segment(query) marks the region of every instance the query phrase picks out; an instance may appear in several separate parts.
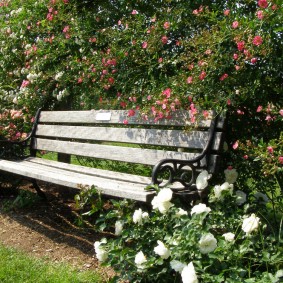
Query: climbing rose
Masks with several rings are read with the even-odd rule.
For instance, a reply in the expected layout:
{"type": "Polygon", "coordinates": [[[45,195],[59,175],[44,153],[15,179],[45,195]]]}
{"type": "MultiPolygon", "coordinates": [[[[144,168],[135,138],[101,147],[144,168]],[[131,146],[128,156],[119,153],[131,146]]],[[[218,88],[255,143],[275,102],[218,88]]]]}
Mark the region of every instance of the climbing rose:
{"type": "Polygon", "coordinates": [[[222,235],[225,239],[226,241],[230,242],[234,241],[235,236],[236,235],[230,232],[229,232],[227,233],[226,233],[222,235]]]}
{"type": "Polygon", "coordinates": [[[258,6],[261,8],[267,8],[268,7],[268,3],[267,0],[259,0],[258,2],[258,6]]]}
{"type": "Polygon", "coordinates": [[[115,235],[119,236],[120,235],[122,234],[123,228],[123,223],[120,221],[116,221],[115,224],[115,235]]]}
{"type": "Polygon", "coordinates": [[[153,209],[157,209],[163,214],[165,214],[173,205],[170,201],[172,198],[173,193],[171,189],[167,188],[164,188],[159,192],[157,196],[154,197],[151,203],[153,207],[153,209]]]}
{"type": "Polygon", "coordinates": [[[141,250],[140,252],[136,254],[135,259],[135,263],[138,269],[143,269],[145,268],[144,264],[148,261],[147,260],[145,256],[141,250]]]}
{"type": "Polygon", "coordinates": [[[222,192],[226,191],[230,192],[231,196],[233,192],[233,184],[228,184],[230,183],[226,182],[224,183],[220,186],[221,185],[216,185],[213,190],[214,192],[215,198],[219,200],[222,200],[223,199],[222,192]]]}
{"type": "Polygon", "coordinates": [[[97,241],[94,243],[94,247],[96,254],[97,259],[101,262],[103,262],[107,259],[108,255],[108,254],[101,246],[100,248],[101,244],[106,243],[102,241],[101,242],[97,241]]]}
{"type": "Polygon", "coordinates": [[[253,44],[257,46],[261,45],[263,41],[261,36],[255,36],[253,40],[253,44]]]}
{"type": "Polygon", "coordinates": [[[239,22],[238,21],[234,21],[232,24],[232,28],[235,29],[239,26],[239,22]]]}
{"type": "Polygon", "coordinates": [[[181,262],[176,260],[172,260],[170,263],[171,268],[177,272],[182,272],[182,271],[186,266],[187,265],[181,262]]]}

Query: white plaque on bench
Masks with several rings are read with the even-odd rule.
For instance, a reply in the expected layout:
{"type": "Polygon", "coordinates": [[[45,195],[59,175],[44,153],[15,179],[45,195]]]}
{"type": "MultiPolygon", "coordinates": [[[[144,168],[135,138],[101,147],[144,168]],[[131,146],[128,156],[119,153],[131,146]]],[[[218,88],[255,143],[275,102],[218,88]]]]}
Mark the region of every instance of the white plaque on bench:
{"type": "Polygon", "coordinates": [[[96,116],[96,120],[99,121],[110,121],[111,119],[111,112],[100,112],[102,113],[97,113],[96,116]]]}

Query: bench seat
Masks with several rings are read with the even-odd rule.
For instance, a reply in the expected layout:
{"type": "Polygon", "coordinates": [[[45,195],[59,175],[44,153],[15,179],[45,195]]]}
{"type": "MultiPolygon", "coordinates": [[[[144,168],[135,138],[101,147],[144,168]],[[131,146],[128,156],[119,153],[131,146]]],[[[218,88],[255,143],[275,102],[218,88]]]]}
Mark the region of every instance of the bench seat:
{"type": "Polygon", "coordinates": [[[224,138],[224,119],[216,117],[212,111],[209,118],[198,121],[196,128],[190,121],[190,111],[177,110],[171,118],[155,121],[142,118],[136,111],[134,115],[122,110],[58,111],[44,111],[38,110],[32,131],[25,141],[18,142],[0,141],[0,174],[11,173],[32,181],[35,188],[40,194],[40,189],[36,183],[37,180],[74,188],[80,188],[93,185],[105,195],[136,200],[149,203],[155,194],[154,190],[144,190],[149,185],[168,186],[173,189],[175,194],[198,195],[195,184],[197,174],[203,170],[213,173],[217,171],[224,138]],[[125,163],[129,166],[145,165],[152,167],[152,176],[148,177],[88,167],[79,165],[69,164],[71,155],[98,160],[107,160],[125,163]],[[58,161],[49,160],[38,157],[38,152],[53,152],[58,154],[58,161]]]}

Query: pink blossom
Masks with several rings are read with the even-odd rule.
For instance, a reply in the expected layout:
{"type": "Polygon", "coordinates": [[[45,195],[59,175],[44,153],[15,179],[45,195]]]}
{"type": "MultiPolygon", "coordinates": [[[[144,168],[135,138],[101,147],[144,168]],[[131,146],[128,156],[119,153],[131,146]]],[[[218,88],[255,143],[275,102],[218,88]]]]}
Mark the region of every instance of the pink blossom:
{"type": "Polygon", "coordinates": [[[267,8],[268,7],[268,3],[267,0],[258,0],[258,6],[261,8],[267,8]]]}
{"type": "Polygon", "coordinates": [[[123,124],[127,125],[129,123],[127,119],[124,119],[123,122],[123,124]]]}
{"type": "Polygon", "coordinates": [[[69,30],[69,26],[65,26],[63,30],[63,33],[67,33],[69,30]]]}
{"type": "Polygon", "coordinates": [[[158,60],[158,63],[162,63],[163,62],[163,58],[161,56],[158,60]]]}
{"type": "Polygon", "coordinates": [[[23,81],[21,85],[22,89],[23,88],[27,87],[30,83],[30,81],[28,80],[23,80],[23,81]]]}
{"type": "Polygon", "coordinates": [[[193,77],[191,76],[190,75],[187,79],[187,83],[190,84],[193,82],[193,77]]]}
{"type": "Polygon", "coordinates": [[[257,46],[261,45],[263,42],[262,37],[260,36],[255,36],[253,40],[253,44],[257,46]]]}
{"type": "Polygon", "coordinates": [[[131,14],[134,15],[138,14],[138,11],[136,10],[132,10],[131,14]]]}
{"type": "Polygon", "coordinates": [[[109,77],[111,78],[108,78],[108,82],[111,84],[114,84],[115,80],[113,77],[109,77]]]}
{"type": "Polygon", "coordinates": [[[239,24],[239,22],[238,21],[234,21],[232,24],[232,28],[234,29],[238,28],[239,24]]]}
{"type": "Polygon", "coordinates": [[[167,44],[168,42],[168,40],[167,36],[162,36],[161,40],[163,44],[167,44]]]}
{"type": "Polygon", "coordinates": [[[122,23],[122,21],[120,19],[118,22],[118,25],[121,25],[122,23]]]}
{"type": "Polygon", "coordinates": [[[265,120],[269,122],[273,120],[273,118],[268,114],[265,119],[265,120]]]}
{"type": "Polygon", "coordinates": [[[233,53],[233,59],[236,60],[237,60],[239,56],[237,56],[239,55],[235,53],[234,55],[233,53]]]}
{"type": "Polygon", "coordinates": [[[120,105],[123,109],[124,108],[127,106],[127,103],[122,101],[121,103],[120,101],[120,105]]]}
{"type": "Polygon", "coordinates": [[[260,10],[256,12],[256,15],[258,19],[262,20],[264,17],[263,11],[261,10],[260,10]]]}
{"type": "Polygon", "coordinates": [[[237,42],[237,47],[239,51],[243,51],[245,46],[245,42],[244,41],[241,41],[237,42]]]}
{"type": "Polygon", "coordinates": [[[148,44],[147,42],[143,42],[142,44],[142,48],[145,49],[147,48],[148,44]]]}
{"type": "Polygon", "coordinates": [[[204,118],[207,119],[209,116],[209,112],[206,110],[204,110],[203,113],[204,118]]]}
{"type": "Polygon", "coordinates": [[[283,116],[283,110],[282,108],[279,112],[280,115],[283,116]]]}
{"type": "Polygon", "coordinates": [[[267,149],[270,154],[273,154],[274,150],[272,146],[268,146],[267,149]]]}
{"type": "Polygon", "coordinates": [[[261,105],[259,105],[256,111],[257,112],[261,112],[263,108],[261,105]]]}
{"type": "Polygon", "coordinates": [[[236,71],[240,70],[241,67],[239,65],[235,65],[235,67],[236,71]]]}
{"type": "Polygon", "coordinates": [[[194,10],[193,11],[192,13],[195,15],[198,15],[199,11],[196,9],[194,10]]]}
{"type": "Polygon", "coordinates": [[[128,112],[128,116],[130,117],[135,115],[135,111],[132,109],[131,108],[128,112]]]}
{"type": "Polygon", "coordinates": [[[239,145],[238,141],[236,141],[232,146],[232,147],[235,151],[237,149],[239,145]]]}
{"type": "Polygon", "coordinates": [[[251,63],[254,64],[257,62],[257,57],[256,59],[255,57],[251,59],[251,63]]]}
{"type": "Polygon", "coordinates": [[[170,27],[170,23],[169,22],[165,22],[164,24],[164,28],[167,29],[170,27]]]}
{"type": "Polygon", "coordinates": [[[244,155],[243,158],[247,160],[248,159],[248,155],[244,155]]]}
{"type": "Polygon", "coordinates": [[[276,10],[277,9],[277,5],[275,4],[274,5],[273,4],[271,8],[273,9],[271,10],[276,10]]]}
{"type": "Polygon", "coordinates": [[[171,94],[171,90],[172,89],[168,88],[166,89],[161,93],[167,97],[165,98],[170,98],[171,94]]]}
{"type": "Polygon", "coordinates": [[[147,97],[148,102],[149,101],[151,100],[151,96],[149,94],[147,97]]]}
{"type": "Polygon", "coordinates": [[[84,80],[80,77],[77,82],[80,83],[84,82],[82,81],[84,80]]]}
{"type": "Polygon", "coordinates": [[[224,10],[224,15],[227,16],[230,14],[230,10],[229,9],[225,9],[227,10],[224,10]]]}
{"type": "Polygon", "coordinates": [[[199,77],[200,80],[204,80],[206,76],[206,72],[202,71],[199,77]]]}
{"type": "Polygon", "coordinates": [[[227,99],[227,105],[231,105],[231,100],[229,99],[227,99]]]}
{"type": "Polygon", "coordinates": [[[220,81],[222,81],[226,79],[227,77],[228,79],[228,74],[227,73],[223,74],[220,78],[220,81]]]}
{"type": "Polygon", "coordinates": [[[283,156],[279,156],[278,159],[279,163],[282,164],[283,164],[283,156]]]}

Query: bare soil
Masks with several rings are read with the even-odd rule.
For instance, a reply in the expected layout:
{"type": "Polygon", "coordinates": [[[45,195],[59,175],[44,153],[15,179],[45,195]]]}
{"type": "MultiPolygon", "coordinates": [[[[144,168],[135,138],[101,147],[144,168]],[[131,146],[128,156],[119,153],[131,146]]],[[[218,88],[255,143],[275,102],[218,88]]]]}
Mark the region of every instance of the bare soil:
{"type": "Polygon", "coordinates": [[[97,240],[99,240],[107,235],[93,230],[79,227],[74,224],[78,214],[75,204],[74,195],[79,191],[52,185],[42,184],[39,185],[47,196],[47,201],[39,200],[30,207],[7,209],[7,201],[13,201],[16,197],[19,190],[28,190],[34,192],[29,183],[26,183],[16,190],[9,188],[0,188],[0,242],[6,246],[13,247],[26,252],[26,253],[35,257],[47,259],[53,262],[66,262],[71,265],[80,270],[97,270],[107,282],[115,273],[109,268],[101,267],[96,259],[93,244],[97,240]]]}

